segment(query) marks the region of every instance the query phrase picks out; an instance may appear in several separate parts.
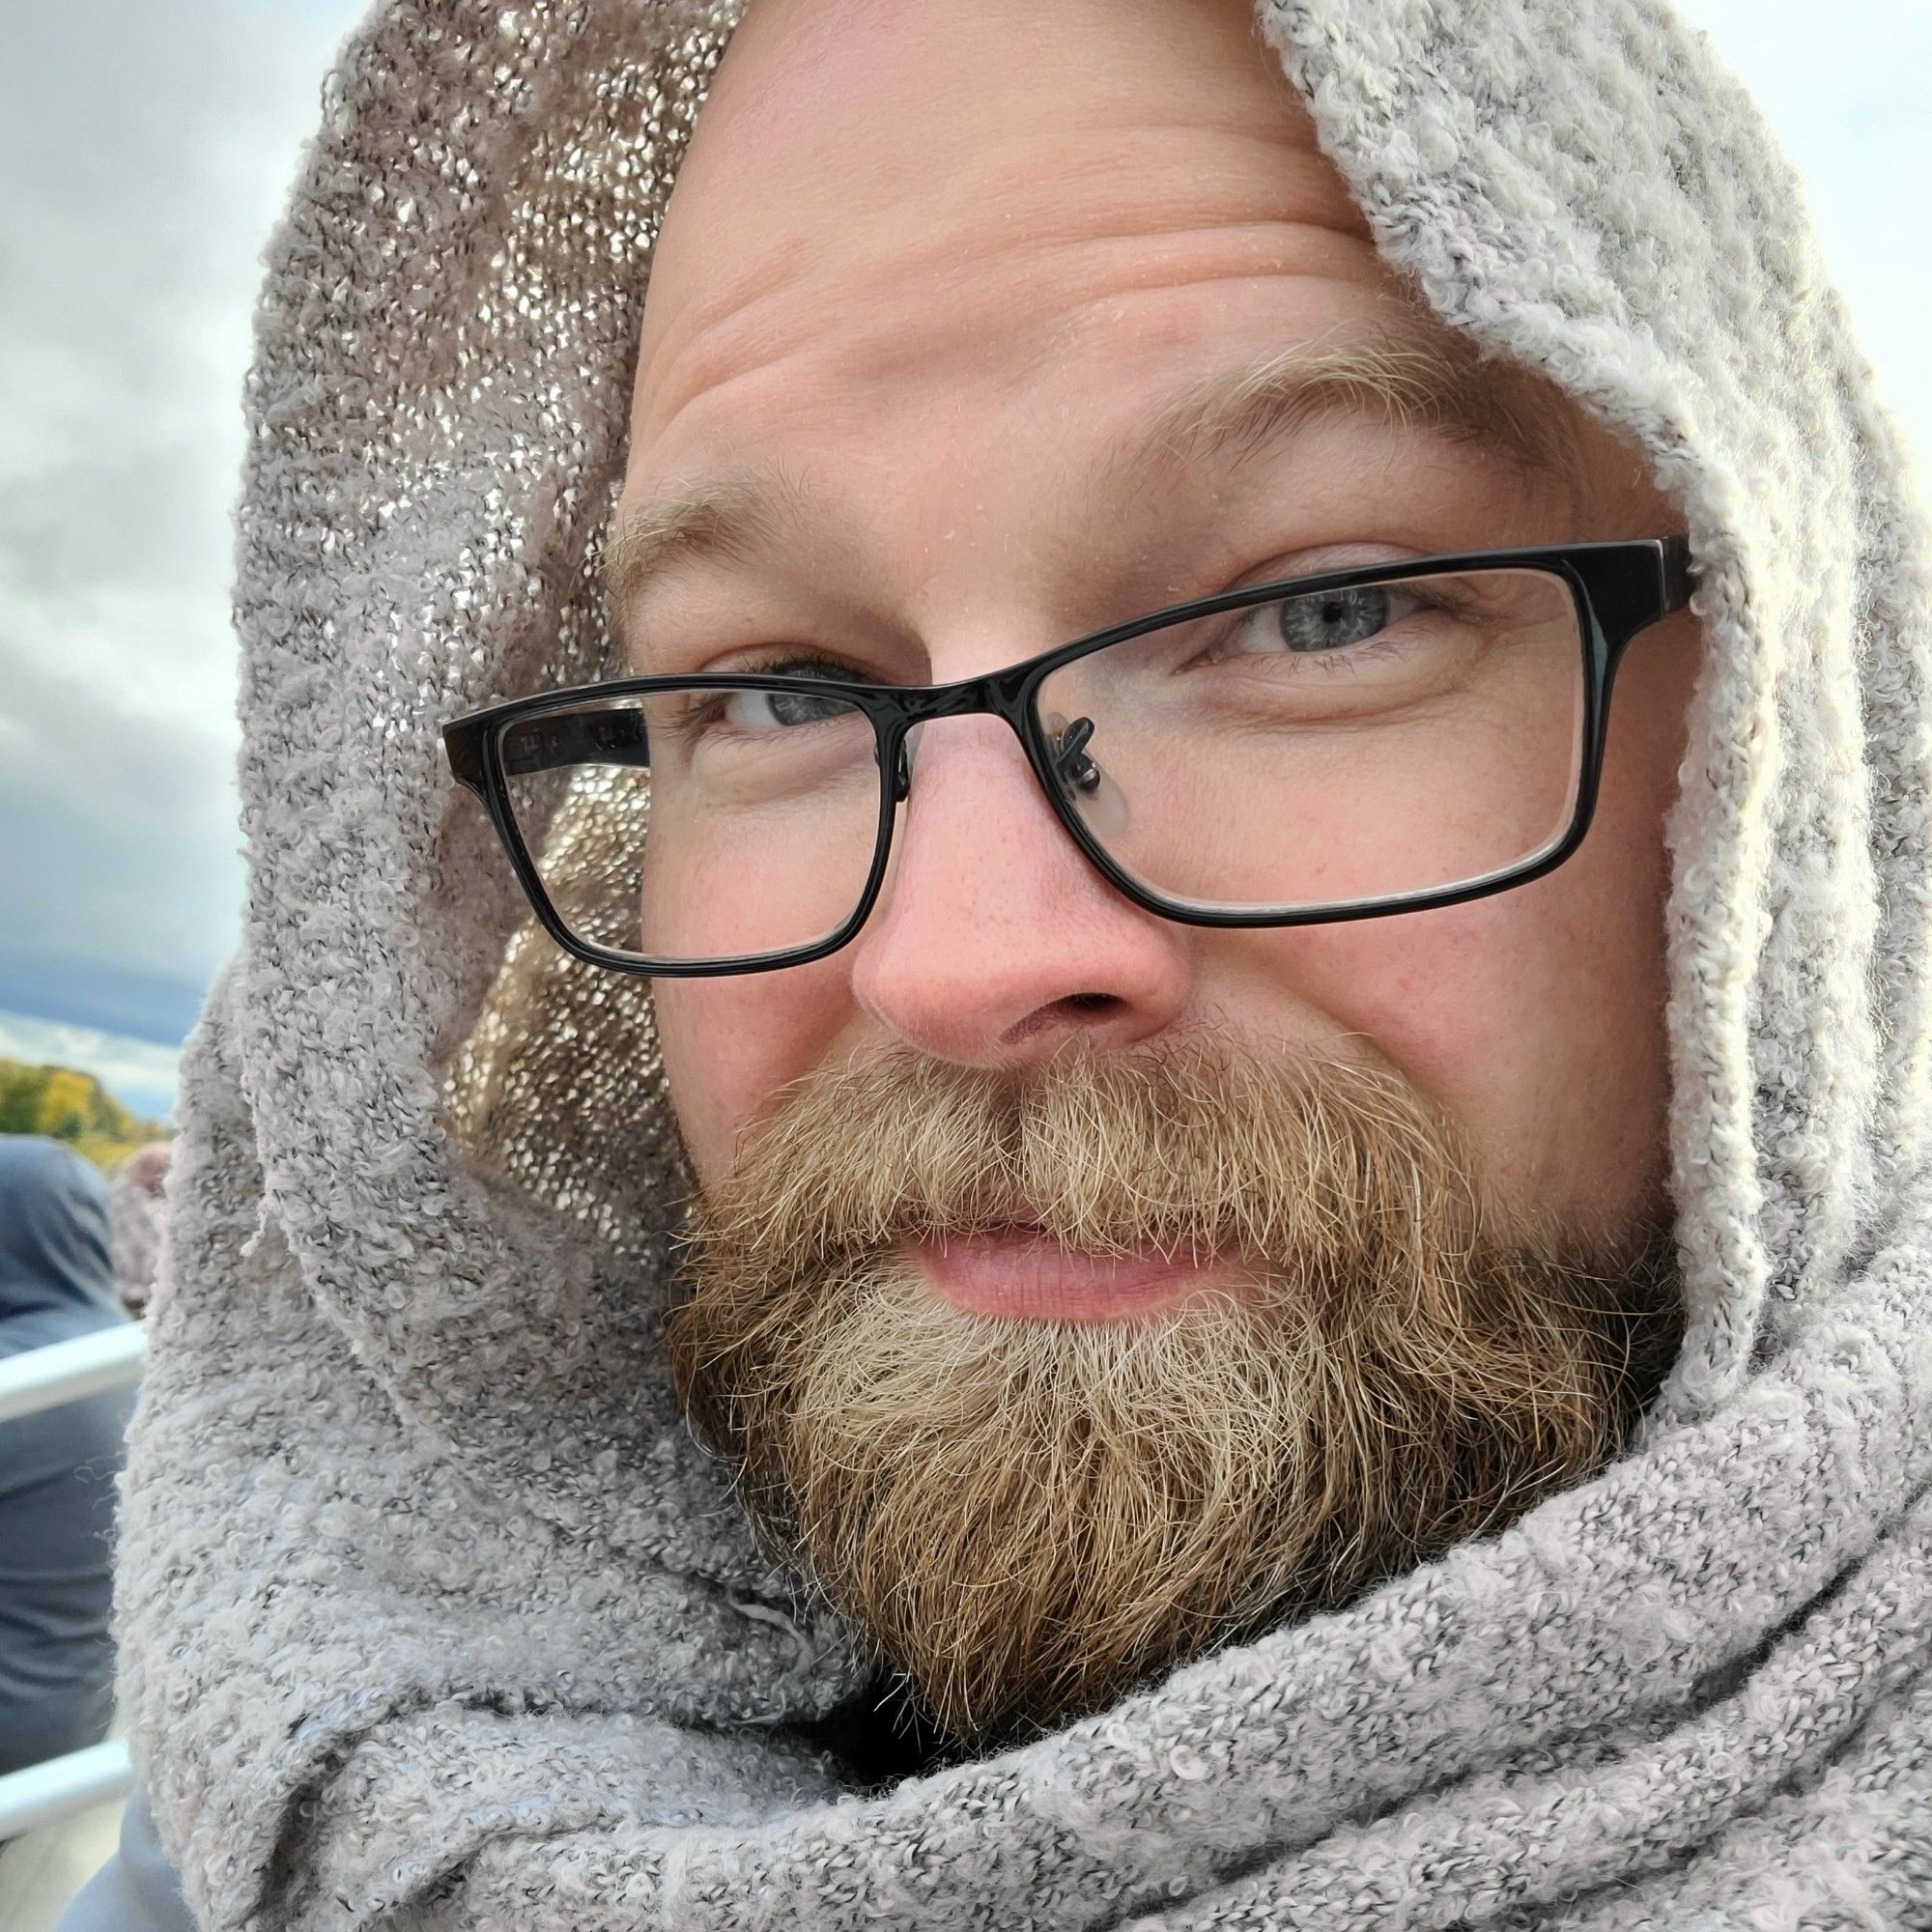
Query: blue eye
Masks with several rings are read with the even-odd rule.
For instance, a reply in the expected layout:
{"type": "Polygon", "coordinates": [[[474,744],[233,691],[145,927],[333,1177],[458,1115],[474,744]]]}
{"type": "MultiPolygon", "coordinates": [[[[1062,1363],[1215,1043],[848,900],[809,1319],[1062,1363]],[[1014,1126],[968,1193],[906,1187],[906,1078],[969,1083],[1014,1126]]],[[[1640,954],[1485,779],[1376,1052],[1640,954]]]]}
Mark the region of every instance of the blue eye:
{"type": "Polygon", "coordinates": [[[721,714],[733,725],[746,729],[799,726],[853,715],[849,700],[804,692],[744,691],[727,694],[721,714]]]}
{"type": "Polygon", "coordinates": [[[1365,642],[1418,604],[1418,600],[1381,585],[1326,591],[1289,599],[1270,607],[1281,648],[1299,653],[1333,651],[1365,642]]]}
{"type": "MultiPolygon", "coordinates": [[[[760,730],[792,728],[855,715],[850,700],[830,694],[805,691],[743,691],[721,695],[714,714],[738,729],[760,730]]],[[[821,681],[831,686],[855,681],[852,669],[834,662],[812,659],[781,659],[751,668],[758,671],[821,681]]]]}

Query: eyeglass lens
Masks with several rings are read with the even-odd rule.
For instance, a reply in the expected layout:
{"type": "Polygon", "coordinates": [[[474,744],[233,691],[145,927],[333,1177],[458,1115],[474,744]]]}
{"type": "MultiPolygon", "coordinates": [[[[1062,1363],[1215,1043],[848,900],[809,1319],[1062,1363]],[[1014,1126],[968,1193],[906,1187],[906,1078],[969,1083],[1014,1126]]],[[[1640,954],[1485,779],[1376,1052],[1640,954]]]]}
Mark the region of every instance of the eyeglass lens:
{"type": "Polygon", "coordinates": [[[1151,893],[1200,911],[1309,910],[1458,886],[1518,867],[1558,843],[1574,815],[1582,760],[1587,662],[1570,587],[1549,572],[1496,570],[1434,576],[1303,595],[1165,629],[1074,661],[1048,675],[1037,695],[1068,806],[1122,871],[1151,893]]]}

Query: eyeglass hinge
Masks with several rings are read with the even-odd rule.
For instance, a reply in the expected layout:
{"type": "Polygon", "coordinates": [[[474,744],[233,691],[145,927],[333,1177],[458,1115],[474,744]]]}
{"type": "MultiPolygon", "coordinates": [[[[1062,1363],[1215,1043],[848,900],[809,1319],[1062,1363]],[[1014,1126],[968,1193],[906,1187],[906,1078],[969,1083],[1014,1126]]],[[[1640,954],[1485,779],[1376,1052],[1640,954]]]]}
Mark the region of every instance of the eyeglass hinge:
{"type": "Polygon", "coordinates": [[[1694,586],[1691,551],[1688,535],[1674,535],[1662,540],[1662,614],[1668,614],[1687,608],[1694,586]]]}

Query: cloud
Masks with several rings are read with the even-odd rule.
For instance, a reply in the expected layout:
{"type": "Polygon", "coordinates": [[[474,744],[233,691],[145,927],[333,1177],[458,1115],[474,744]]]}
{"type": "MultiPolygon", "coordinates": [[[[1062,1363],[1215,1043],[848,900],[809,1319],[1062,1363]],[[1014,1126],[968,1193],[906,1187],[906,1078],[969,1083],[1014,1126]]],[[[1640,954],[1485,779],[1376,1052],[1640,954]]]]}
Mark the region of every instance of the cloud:
{"type": "Polygon", "coordinates": [[[29,948],[0,948],[0,1010],[33,1014],[45,1021],[76,1025],[172,1049],[184,1038],[203,1007],[207,990],[200,980],[142,972],[109,963],[77,959],[69,952],[38,952],[29,948]]]}
{"type": "Polygon", "coordinates": [[[316,113],[320,79],[355,9],[251,0],[67,0],[10,17],[0,95],[0,950],[204,985],[235,942],[241,883],[233,780],[235,663],[229,624],[230,514],[243,443],[240,405],[260,252],[316,113]]]}

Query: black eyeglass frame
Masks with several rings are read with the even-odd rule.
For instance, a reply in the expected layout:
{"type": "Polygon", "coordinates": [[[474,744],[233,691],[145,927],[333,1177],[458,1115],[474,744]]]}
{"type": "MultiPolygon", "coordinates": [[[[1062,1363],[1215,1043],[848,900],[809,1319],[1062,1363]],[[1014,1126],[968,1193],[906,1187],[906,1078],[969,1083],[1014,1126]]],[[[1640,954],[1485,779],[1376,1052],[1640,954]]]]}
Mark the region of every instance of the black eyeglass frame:
{"type": "MultiPolygon", "coordinates": [[[[1135,906],[1175,923],[1209,928],[1285,927],[1353,921],[1461,904],[1528,883],[1572,857],[1589,829],[1599,791],[1614,672],[1627,646],[1642,630],[1688,606],[1692,586],[1689,537],[1672,536],[1433,555],[1251,585],[1164,609],[1080,638],[981,676],[928,687],[836,682],[836,695],[869,719],[880,771],[880,811],[872,865],[852,916],[829,935],[801,948],[712,960],[661,962],[581,939],[559,917],[516,821],[502,749],[507,728],[546,715],[668,690],[761,691],[826,696],[828,680],[775,673],[655,674],[563,688],[504,701],[451,720],[441,733],[452,776],[479,799],[544,929],[571,954],[611,970],[658,977],[695,978],[774,970],[822,959],[852,942],[869,916],[887,872],[895,810],[910,793],[907,737],[918,724],[965,715],[993,715],[1012,728],[1056,816],[1101,876],[1135,906]],[[1518,865],[1482,878],[1398,895],[1303,908],[1214,909],[1165,898],[1122,872],[1065,798],[1057,760],[1065,757],[1038,716],[1035,699],[1045,677],[1075,660],[1153,631],[1278,601],[1435,576],[1504,569],[1538,570],[1563,579],[1572,592],[1586,659],[1581,769],[1569,828],[1553,845],[1518,865]]],[[[607,763],[648,763],[648,757],[625,759],[614,733],[602,742],[584,732],[581,749],[607,763]]],[[[561,758],[519,770],[561,767],[561,758]]]]}

